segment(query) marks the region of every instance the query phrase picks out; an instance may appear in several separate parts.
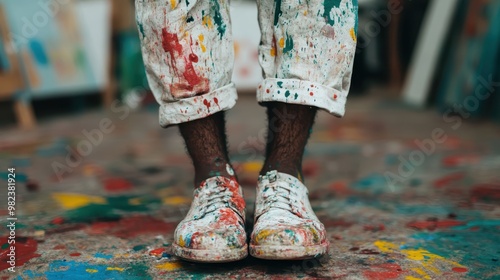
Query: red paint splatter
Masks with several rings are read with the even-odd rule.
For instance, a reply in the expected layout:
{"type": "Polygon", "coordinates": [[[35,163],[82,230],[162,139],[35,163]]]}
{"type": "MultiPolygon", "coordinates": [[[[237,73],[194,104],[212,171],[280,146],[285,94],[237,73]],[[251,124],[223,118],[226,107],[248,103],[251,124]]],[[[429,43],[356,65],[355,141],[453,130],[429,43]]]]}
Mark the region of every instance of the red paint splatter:
{"type": "Polygon", "coordinates": [[[213,99],[215,104],[219,107],[220,110],[219,102],[218,98],[214,97],[213,99]]]}
{"type": "Polygon", "coordinates": [[[219,210],[220,214],[219,220],[218,221],[223,224],[229,225],[233,224],[233,225],[238,223],[238,214],[237,214],[233,211],[229,209],[225,208],[226,209],[221,209],[219,210]]]}
{"type": "Polygon", "coordinates": [[[451,269],[455,272],[463,273],[468,271],[468,269],[464,267],[455,267],[451,269]]]}
{"type": "Polygon", "coordinates": [[[173,33],[169,33],[166,28],[163,28],[162,33],[162,44],[164,51],[170,53],[173,57],[177,52],[177,55],[181,55],[183,50],[182,46],[179,42],[179,40],[177,34],[173,33]]]}
{"type": "Polygon", "coordinates": [[[156,248],[158,249],[154,249],[149,252],[149,255],[154,256],[162,256],[163,254],[166,250],[165,248],[156,248]]]}
{"type": "Polygon", "coordinates": [[[324,222],[324,224],[325,228],[340,227],[350,227],[355,223],[342,219],[330,219],[324,222]]]}
{"type": "Polygon", "coordinates": [[[170,63],[173,69],[177,74],[178,77],[183,77],[185,81],[181,81],[170,86],[171,91],[174,96],[186,97],[195,94],[201,94],[209,92],[209,83],[208,79],[199,76],[194,69],[193,62],[198,62],[198,58],[193,52],[184,57],[183,48],[179,41],[177,34],[169,33],[166,28],[162,28],[162,44],[164,51],[170,54],[170,63]],[[179,65],[185,68],[183,69],[179,69],[179,65]],[[177,63],[182,60],[184,62],[177,63]]]}
{"type": "Polygon", "coordinates": [[[337,99],[337,95],[335,93],[333,96],[334,99],[337,99]]]}
{"type": "Polygon", "coordinates": [[[53,249],[54,250],[65,250],[66,248],[66,246],[62,244],[58,244],[60,245],[56,245],[53,249]]]}
{"type": "Polygon", "coordinates": [[[199,59],[197,55],[193,53],[192,52],[189,56],[190,61],[196,63],[200,60],[199,59]]]}
{"type": "Polygon", "coordinates": [[[465,174],[463,173],[455,173],[443,177],[435,181],[434,182],[434,186],[439,188],[442,187],[451,185],[451,184],[461,180],[465,177],[465,174]]]}
{"type": "Polygon", "coordinates": [[[52,224],[59,225],[64,223],[65,222],[64,218],[60,217],[58,217],[54,218],[51,222],[52,224]]]}
{"type": "Polygon", "coordinates": [[[313,96],[315,94],[312,92],[310,92],[310,96],[313,96]]]}
{"type": "Polygon", "coordinates": [[[132,184],[128,181],[124,179],[120,178],[109,178],[104,181],[105,189],[109,192],[121,192],[126,191],[132,189],[132,184]]]}
{"type": "Polygon", "coordinates": [[[266,89],[266,93],[270,93],[270,90],[268,89],[266,89]]]}
{"type": "Polygon", "coordinates": [[[471,197],[473,202],[478,201],[476,200],[483,201],[500,201],[500,184],[481,184],[474,186],[471,192],[471,197]]]}
{"type": "Polygon", "coordinates": [[[440,220],[442,221],[436,220],[432,220],[430,221],[417,221],[411,222],[407,224],[407,227],[414,228],[420,230],[424,230],[426,229],[432,231],[438,228],[445,228],[452,227],[465,224],[464,222],[453,220],[440,220]]]}
{"type": "Polygon", "coordinates": [[[11,256],[7,256],[11,253],[11,246],[15,246],[15,266],[21,266],[33,258],[41,256],[38,254],[36,254],[37,248],[37,241],[33,239],[29,238],[25,238],[17,237],[15,244],[8,244],[8,237],[0,237],[0,244],[2,249],[0,249],[0,271],[6,269],[10,267],[9,263],[11,256]]]}
{"type": "Polygon", "coordinates": [[[92,224],[88,231],[89,234],[98,235],[113,235],[120,238],[132,238],[140,235],[165,234],[174,230],[174,224],[168,224],[161,220],[159,220],[149,216],[136,216],[124,218],[118,221],[106,222],[96,222],[92,224]]]}
{"type": "Polygon", "coordinates": [[[445,167],[453,167],[473,164],[478,163],[480,158],[476,155],[456,155],[452,156],[449,156],[442,159],[442,162],[445,167]]]}
{"type": "Polygon", "coordinates": [[[328,188],[337,194],[347,194],[351,193],[350,189],[348,187],[347,183],[344,181],[336,181],[338,182],[333,182],[328,188]]]}
{"type": "Polygon", "coordinates": [[[308,160],[303,165],[303,173],[304,177],[312,177],[317,175],[320,168],[320,167],[316,161],[308,160]]]}
{"type": "Polygon", "coordinates": [[[81,253],[75,252],[76,253],[71,253],[70,256],[75,257],[81,256],[81,253]]]}
{"type": "Polygon", "coordinates": [[[371,280],[377,280],[394,279],[400,277],[406,271],[403,271],[400,265],[396,264],[387,263],[385,264],[375,265],[371,267],[372,270],[364,272],[365,277],[371,280]]]}
{"type": "Polygon", "coordinates": [[[370,249],[364,249],[360,251],[359,250],[359,254],[373,255],[377,255],[381,253],[380,252],[370,249]]]}
{"type": "Polygon", "coordinates": [[[233,193],[232,198],[232,200],[231,200],[238,210],[242,213],[245,208],[245,202],[239,191],[239,185],[237,181],[233,178],[231,179],[227,178],[223,178],[224,182],[222,183],[233,193]]]}
{"type": "Polygon", "coordinates": [[[364,228],[365,231],[369,231],[374,232],[383,231],[385,230],[385,226],[384,224],[381,224],[377,225],[365,225],[364,228]]]}
{"type": "Polygon", "coordinates": [[[207,108],[208,109],[209,109],[211,105],[210,106],[210,102],[206,99],[204,99],[203,103],[207,108]]]}
{"type": "MultiPolygon", "coordinates": [[[[68,225],[63,225],[56,228],[48,229],[47,228],[46,233],[47,235],[54,234],[68,232],[82,229],[88,226],[85,224],[66,224],[68,225]]],[[[64,221],[63,219],[61,223],[65,222],[64,221]]],[[[53,224],[55,223],[53,222],[52,222],[53,224]]],[[[58,219],[60,218],[55,218],[58,219]]]]}

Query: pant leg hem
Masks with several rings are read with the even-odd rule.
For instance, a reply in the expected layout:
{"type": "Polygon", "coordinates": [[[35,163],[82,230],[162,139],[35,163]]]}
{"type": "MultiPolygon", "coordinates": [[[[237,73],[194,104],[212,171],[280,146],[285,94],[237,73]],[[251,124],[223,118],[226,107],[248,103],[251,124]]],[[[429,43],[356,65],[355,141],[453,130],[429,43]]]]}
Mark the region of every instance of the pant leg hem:
{"type": "Polygon", "coordinates": [[[264,80],[257,89],[257,102],[282,102],[292,104],[297,104],[317,107],[325,110],[338,117],[343,117],[345,112],[345,107],[347,94],[323,85],[309,81],[294,79],[280,79],[270,78],[264,80]]]}
{"type": "Polygon", "coordinates": [[[160,124],[163,127],[167,127],[173,125],[191,121],[207,117],[221,111],[225,111],[231,109],[235,104],[237,100],[237,92],[234,83],[231,83],[223,87],[205,94],[188,98],[182,99],[172,102],[163,102],[160,106],[160,110],[159,114],[160,124]]]}

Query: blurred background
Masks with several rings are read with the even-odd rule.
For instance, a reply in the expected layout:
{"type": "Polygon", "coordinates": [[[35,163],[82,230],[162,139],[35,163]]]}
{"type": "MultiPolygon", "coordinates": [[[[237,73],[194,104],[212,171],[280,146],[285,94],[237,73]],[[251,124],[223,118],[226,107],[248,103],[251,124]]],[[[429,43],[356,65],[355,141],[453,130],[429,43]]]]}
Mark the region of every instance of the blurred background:
{"type": "MultiPolygon", "coordinates": [[[[170,254],[174,226],[184,217],[192,199],[193,170],[176,127],[161,129],[158,123],[158,107],[149,90],[141,57],[139,37],[134,18],[134,2],[129,0],[0,0],[0,184],[7,184],[10,168],[16,168],[16,214],[19,219],[18,235],[19,279],[141,279],[178,278],[187,279],[262,278],[271,273],[279,279],[303,278],[396,279],[498,279],[500,251],[500,16],[500,0],[359,0],[358,44],[350,93],[344,118],[338,119],[323,112],[319,113],[304,159],[304,175],[314,210],[327,229],[332,248],[325,260],[306,262],[269,263],[250,258],[230,266],[204,266],[183,262],[170,254]]],[[[255,102],[255,90],[262,78],[257,51],[260,34],[255,0],[231,0],[231,9],[236,60],[233,78],[240,94],[236,108],[227,112],[227,125],[230,156],[245,192],[249,230],[251,226],[255,187],[266,144],[266,111],[255,102]]],[[[6,271],[7,231],[0,229],[0,276],[6,280],[13,275],[6,271]]],[[[1,191],[0,221],[5,222],[8,215],[6,192],[1,191]]]]}

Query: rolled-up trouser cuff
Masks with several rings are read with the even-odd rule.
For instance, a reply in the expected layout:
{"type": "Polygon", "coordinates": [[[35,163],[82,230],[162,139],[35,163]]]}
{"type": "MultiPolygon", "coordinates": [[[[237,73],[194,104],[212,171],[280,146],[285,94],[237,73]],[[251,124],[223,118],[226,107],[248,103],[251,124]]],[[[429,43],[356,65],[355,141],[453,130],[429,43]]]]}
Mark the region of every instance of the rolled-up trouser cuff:
{"type": "Polygon", "coordinates": [[[237,92],[234,83],[231,83],[223,87],[205,94],[188,98],[181,99],[177,101],[167,103],[163,102],[160,107],[160,126],[165,127],[172,125],[191,121],[209,116],[221,111],[225,111],[231,109],[235,104],[237,100],[237,92]]]}
{"type": "Polygon", "coordinates": [[[257,102],[282,102],[286,103],[313,106],[323,109],[338,117],[343,117],[345,112],[345,107],[347,95],[335,89],[316,83],[309,81],[294,79],[280,79],[268,78],[263,81],[257,90],[257,102]]]}

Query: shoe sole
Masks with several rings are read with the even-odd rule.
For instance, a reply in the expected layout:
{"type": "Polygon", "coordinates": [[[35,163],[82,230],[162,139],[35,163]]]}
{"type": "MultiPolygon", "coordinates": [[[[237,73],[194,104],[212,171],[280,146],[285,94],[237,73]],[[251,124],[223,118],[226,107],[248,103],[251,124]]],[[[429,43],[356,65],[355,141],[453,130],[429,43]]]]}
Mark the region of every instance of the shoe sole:
{"type": "Polygon", "coordinates": [[[213,250],[206,250],[190,249],[182,247],[174,243],[172,247],[174,255],[182,259],[193,262],[206,263],[222,263],[238,261],[243,259],[248,256],[248,250],[246,246],[242,248],[235,249],[219,250],[221,251],[213,250]]]}
{"type": "Polygon", "coordinates": [[[250,245],[250,255],[256,258],[270,260],[302,260],[315,258],[327,253],[328,249],[328,243],[324,243],[324,244],[312,246],[282,246],[278,245],[268,246],[262,246],[250,245]]]}

